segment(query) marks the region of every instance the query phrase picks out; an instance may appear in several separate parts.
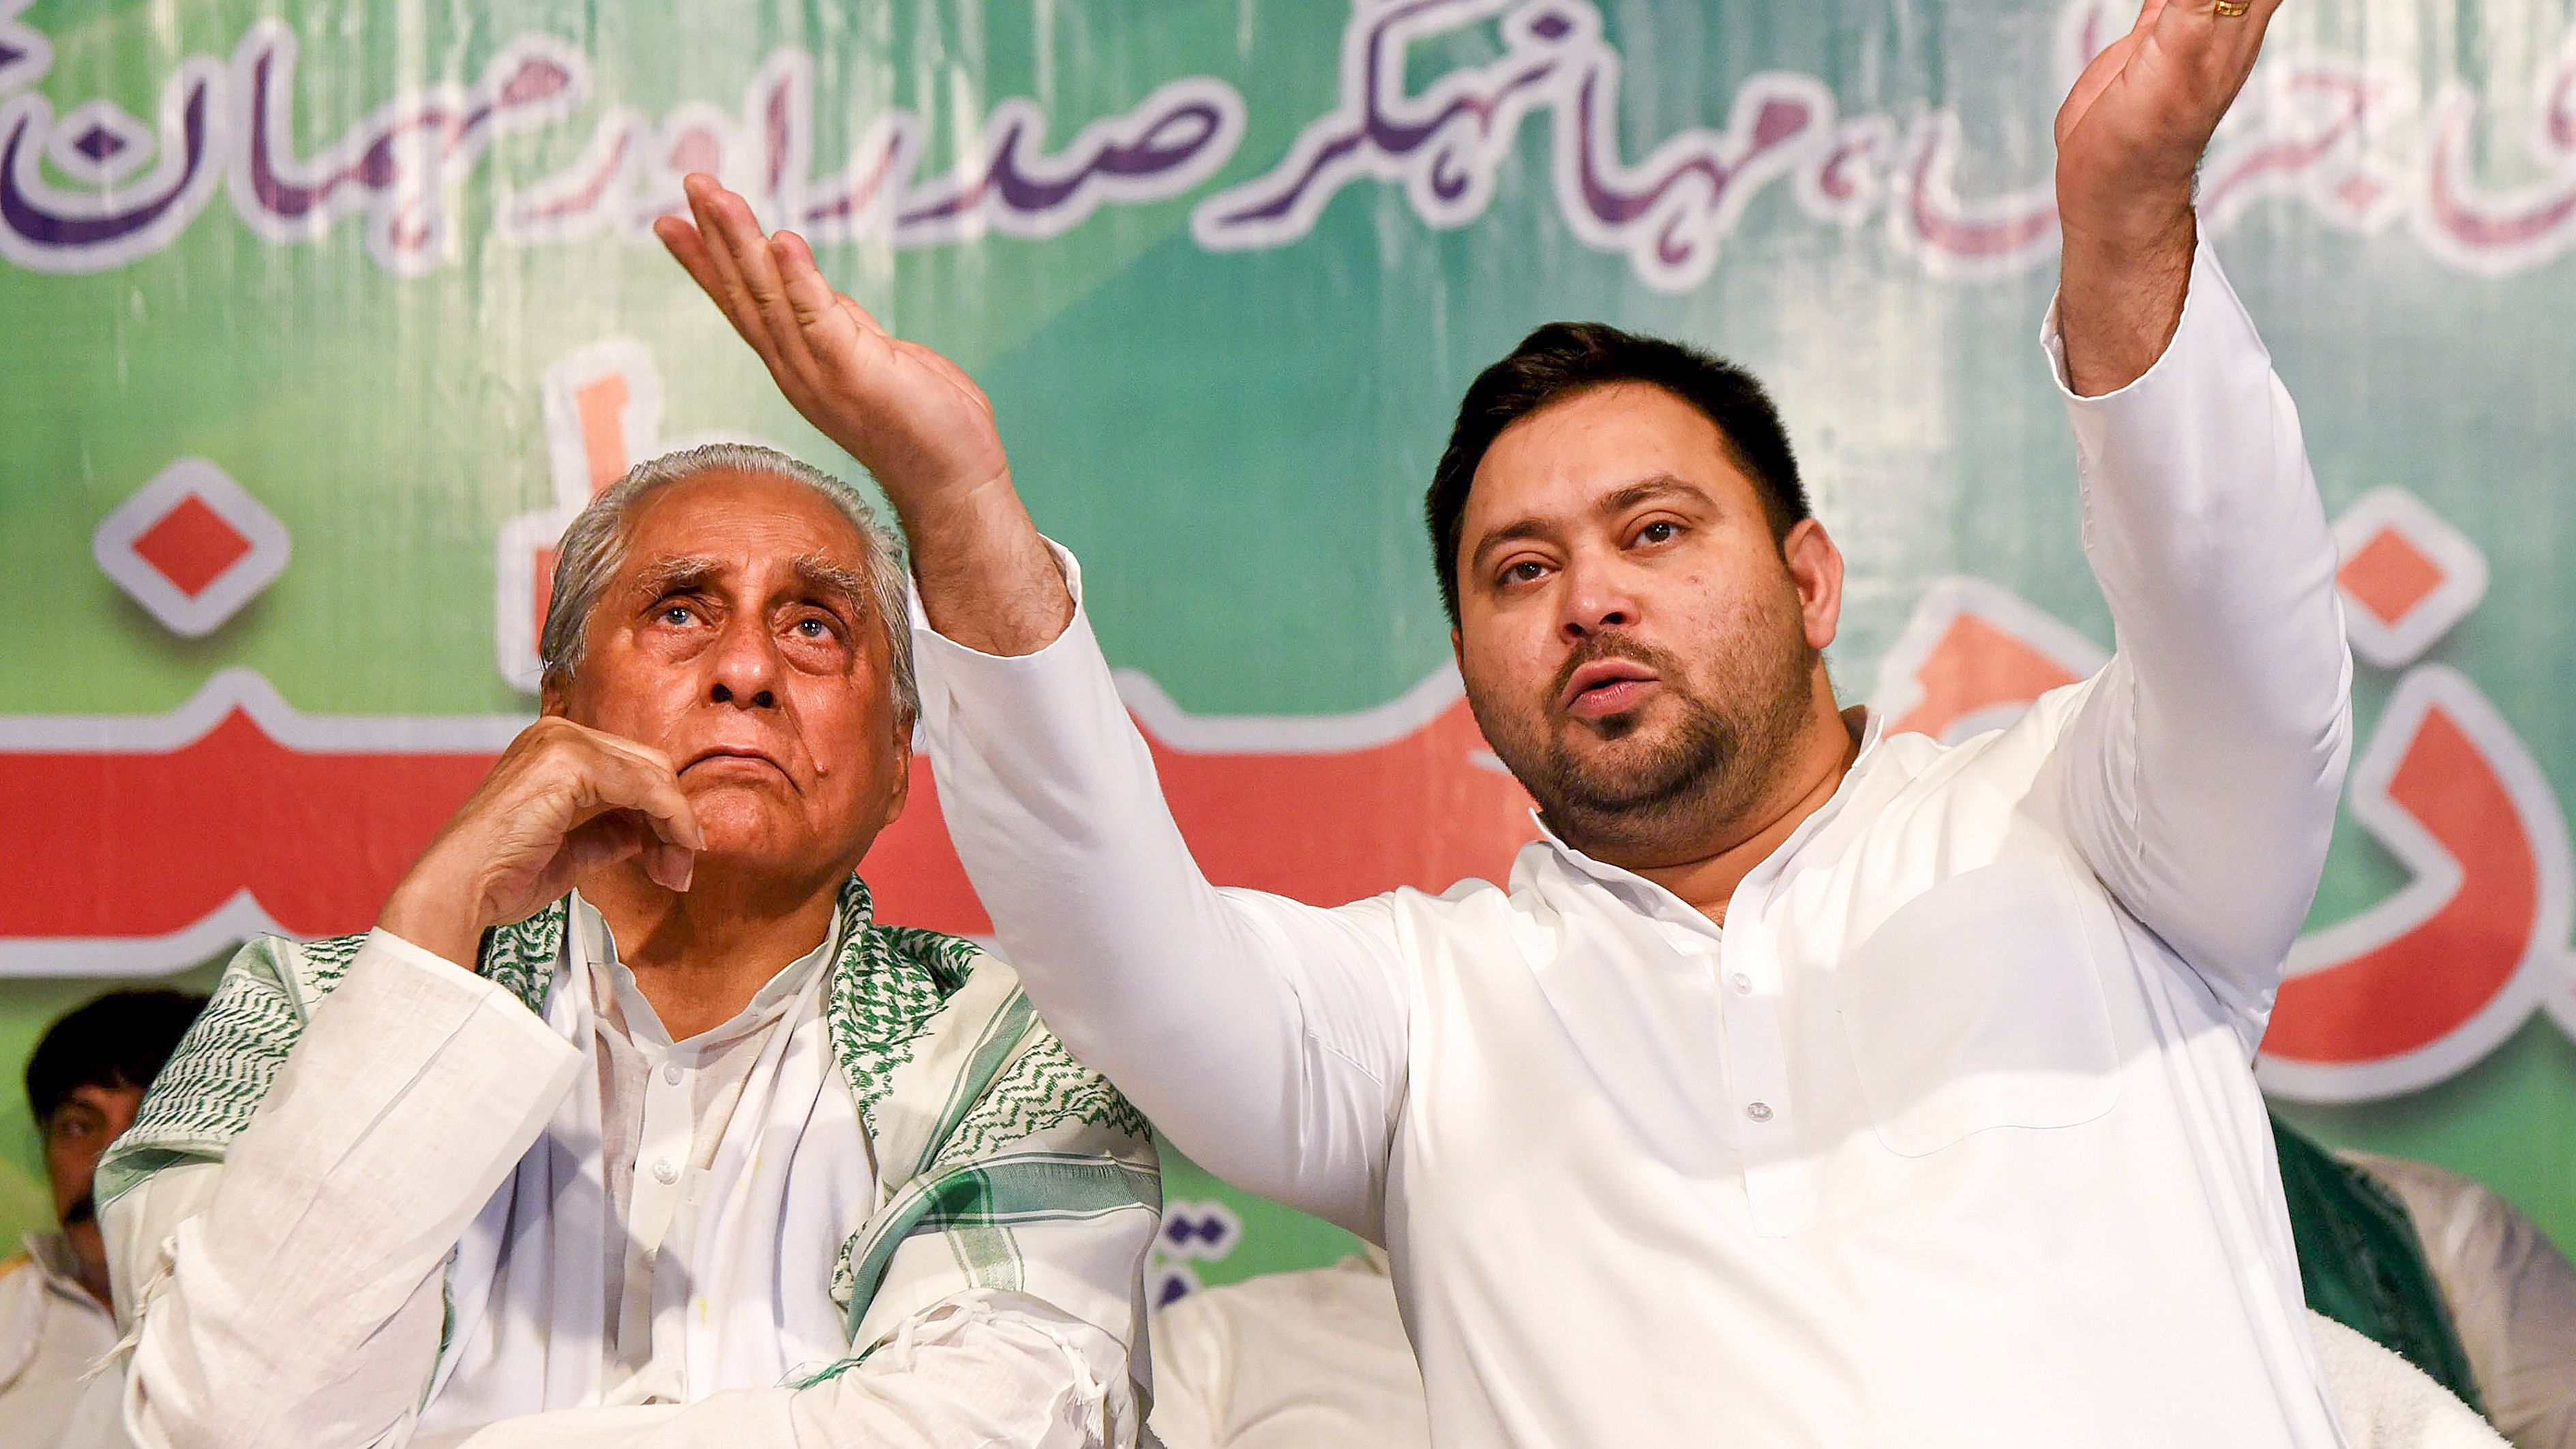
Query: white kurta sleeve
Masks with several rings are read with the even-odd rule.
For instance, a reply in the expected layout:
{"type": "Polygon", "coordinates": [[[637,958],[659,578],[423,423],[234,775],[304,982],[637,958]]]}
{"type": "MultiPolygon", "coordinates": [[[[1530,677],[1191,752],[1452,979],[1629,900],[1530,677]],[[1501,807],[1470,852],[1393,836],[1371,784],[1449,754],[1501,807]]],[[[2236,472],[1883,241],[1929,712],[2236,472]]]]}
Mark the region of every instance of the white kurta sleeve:
{"type": "MultiPolygon", "coordinates": [[[[980,1290],[936,1303],[910,1319],[863,1364],[809,1389],[732,1389],[692,1404],[582,1409],[535,1415],[494,1425],[452,1442],[459,1449],[945,1449],[966,1445],[1005,1445],[1015,1449],[1122,1449],[1136,1442],[1140,1410],[1128,1385],[1125,1347],[1109,1334],[1025,1294],[980,1290]]],[[[414,1449],[447,1449],[423,1442],[414,1449]]]]}
{"type": "Polygon", "coordinates": [[[1078,610],[1061,636],[1034,654],[1004,659],[970,650],[929,629],[914,606],[925,732],[951,839],[1032,1002],[1077,1058],[1109,1079],[1194,1160],[1236,1184],[1379,1240],[1387,1157],[1403,1079],[1408,1010],[1392,906],[1383,899],[1327,910],[1256,892],[1213,887],[1197,867],[1164,801],[1148,746],[1129,717],[1081,605],[1079,567],[1057,551],[1078,610]]]}
{"type": "Polygon", "coordinates": [[[580,1055],[502,988],[380,931],[358,953],[338,989],[320,1003],[249,1127],[234,1141],[223,1164],[183,1168],[134,1189],[106,1208],[109,1240],[121,1246],[120,1274],[135,1283],[126,1412],[129,1432],[144,1449],[286,1445],[330,1449],[398,1442],[408,1431],[436,1357],[444,1307],[438,1273],[463,1231],[539,1133],[579,1067],[580,1055]]]}
{"type": "MultiPolygon", "coordinates": [[[[2084,546],[2115,623],[2116,653],[2070,723],[2054,757],[2068,831],[2106,888],[2197,971],[2253,1049],[2320,877],[2349,751],[2349,660],[2335,587],[2336,559],[2293,405],[2245,311],[2204,243],[2196,254],[2180,326],[2156,364],[2123,389],[2095,398],[2066,395],[2081,476],[2084,546]]],[[[2064,357],[2053,308],[2045,342],[2064,391],[2064,357]]]]}

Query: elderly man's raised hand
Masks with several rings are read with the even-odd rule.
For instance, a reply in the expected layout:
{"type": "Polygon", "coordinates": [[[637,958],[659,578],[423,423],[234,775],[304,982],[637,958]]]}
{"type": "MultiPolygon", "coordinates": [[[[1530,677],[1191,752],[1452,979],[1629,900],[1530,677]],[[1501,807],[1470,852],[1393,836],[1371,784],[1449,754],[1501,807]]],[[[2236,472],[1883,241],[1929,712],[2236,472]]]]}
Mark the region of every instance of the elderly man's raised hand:
{"type": "Polygon", "coordinates": [[[2151,366],[2178,323],[2197,235],[2191,203],[2195,170],[2216,127],[2251,73],[2269,21],[2282,0],[2145,0],[2135,26],[2092,59],[2056,116],[2056,187],[2065,254],[2060,317],[2071,380],[2080,393],[2097,394],[2125,386],[2151,366]]]}
{"type": "Polygon", "coordinates": [[[745,200],[704,174],[691,174],[684,183],[694,222],[670,216],[656,222],[656,234],[759,356],[788,400],[807,420],[866,467],[905,516],[1007,479],[1007,462],[986,396],[959,367],[927,347],[892,336],[864,308],[826,283],[805,240],[790,230],[765,235],[745,200]]]}
{"type": "Polygon", "coordinates": [[[378,923],[382,928],[444,958],[472,967],[484,929],[526,918],[571,889],[580,876],[601,866],[636,857],[651,880],[675,892],[688,889],[703,836],[667,757],[649,747],[549,715],[520,732],[482,784],[449,821],[391,895],[378,923]]]}

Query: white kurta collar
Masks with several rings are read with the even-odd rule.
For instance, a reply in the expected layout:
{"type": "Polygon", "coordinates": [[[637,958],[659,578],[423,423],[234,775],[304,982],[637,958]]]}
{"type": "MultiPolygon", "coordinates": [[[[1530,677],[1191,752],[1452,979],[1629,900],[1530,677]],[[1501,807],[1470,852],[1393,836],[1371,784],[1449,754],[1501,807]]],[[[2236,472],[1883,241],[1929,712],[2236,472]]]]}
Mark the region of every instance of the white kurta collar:
{"type": "MultiPolygon", "coordinates": [[[[1559,838],[1537,808],[1528,812],[1541,837],[1531,848],[1545,852],[1567,869],[1611,889],[1650,914],[1715,932],[1720,929],[1697,909],[1666,888],[1630,870],[1598,860],[1559,838]]],[[[1886,728],[1883,714],[1858,704],[1842,711],[1842,717],[1859,741],[1856,757],[1831,796],[1746,878],[1744,885],[1767,885],[1805,845],[1830,825],[1854,796],[1886,728]]]]}
{"type": "Polygon", "coordinates": [[[609,1020],[639,1046],[660,1050],[702,1047],[729,1041],[772,1024],[798,1000],[815,976],[825,969],[841,936],[842,919],[837,907],[825,936],[813,949],[782,968],[756,991],[740,1013],[681,1042],[674,1043],[631,971],[619,958],[613,933],[601,913],[577,892],[572,893],[565,941],[569,967],[589,979],[595,999],[614,1007],[609,1020]]]}

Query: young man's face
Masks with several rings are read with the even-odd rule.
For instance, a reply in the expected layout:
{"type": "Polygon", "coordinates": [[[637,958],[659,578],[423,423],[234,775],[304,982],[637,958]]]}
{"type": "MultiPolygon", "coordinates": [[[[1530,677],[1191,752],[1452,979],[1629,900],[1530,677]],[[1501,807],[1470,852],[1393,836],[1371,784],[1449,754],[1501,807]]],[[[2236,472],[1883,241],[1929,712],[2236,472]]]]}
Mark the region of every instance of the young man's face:
{"type": "Polygon", "coordinates": [[[1460,532],[1458,656],[1471,704],[1488,740],[1571,844],[1621,846],[1676,816],[1725,817],[1760,797],[1775,759],[1805,721],[1817,696],[1820,649],[1832,638],[1837,599],[1810,589],[1787,560],[1832,553],[1811,520],[1792,533],[1788,551],[1774,536],[1757,484],[1738,467],[1716,424],[1678,396],[1652,385],[1621,382],[1588,390],[1550,404],[1507,427],[1483,457],[1469,489],[1460,532]]]}
{"type": "Polygon", "coordinates": [[[63,1225],[77,1259],[86,1265],[105,1261],[91,1200],[94,1173],[106,1147],[131,1126],[144,1094],[140,1087],[89,1085],[77,1086],[42,1123],[44,1155],[57,1221],[63,1225]]]}

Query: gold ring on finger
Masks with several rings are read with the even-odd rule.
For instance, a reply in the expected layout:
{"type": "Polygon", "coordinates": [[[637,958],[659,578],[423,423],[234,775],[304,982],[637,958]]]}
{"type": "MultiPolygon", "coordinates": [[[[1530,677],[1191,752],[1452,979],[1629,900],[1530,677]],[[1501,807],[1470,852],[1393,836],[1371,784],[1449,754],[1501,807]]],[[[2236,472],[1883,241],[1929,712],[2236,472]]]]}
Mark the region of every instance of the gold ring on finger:
{"type": "Polygon", "coordinates": [[[2214,15],[2224,18],[2239,18],[2245,16],[2251,8],[2251,0],[2212,0],[2214,15]]]}

